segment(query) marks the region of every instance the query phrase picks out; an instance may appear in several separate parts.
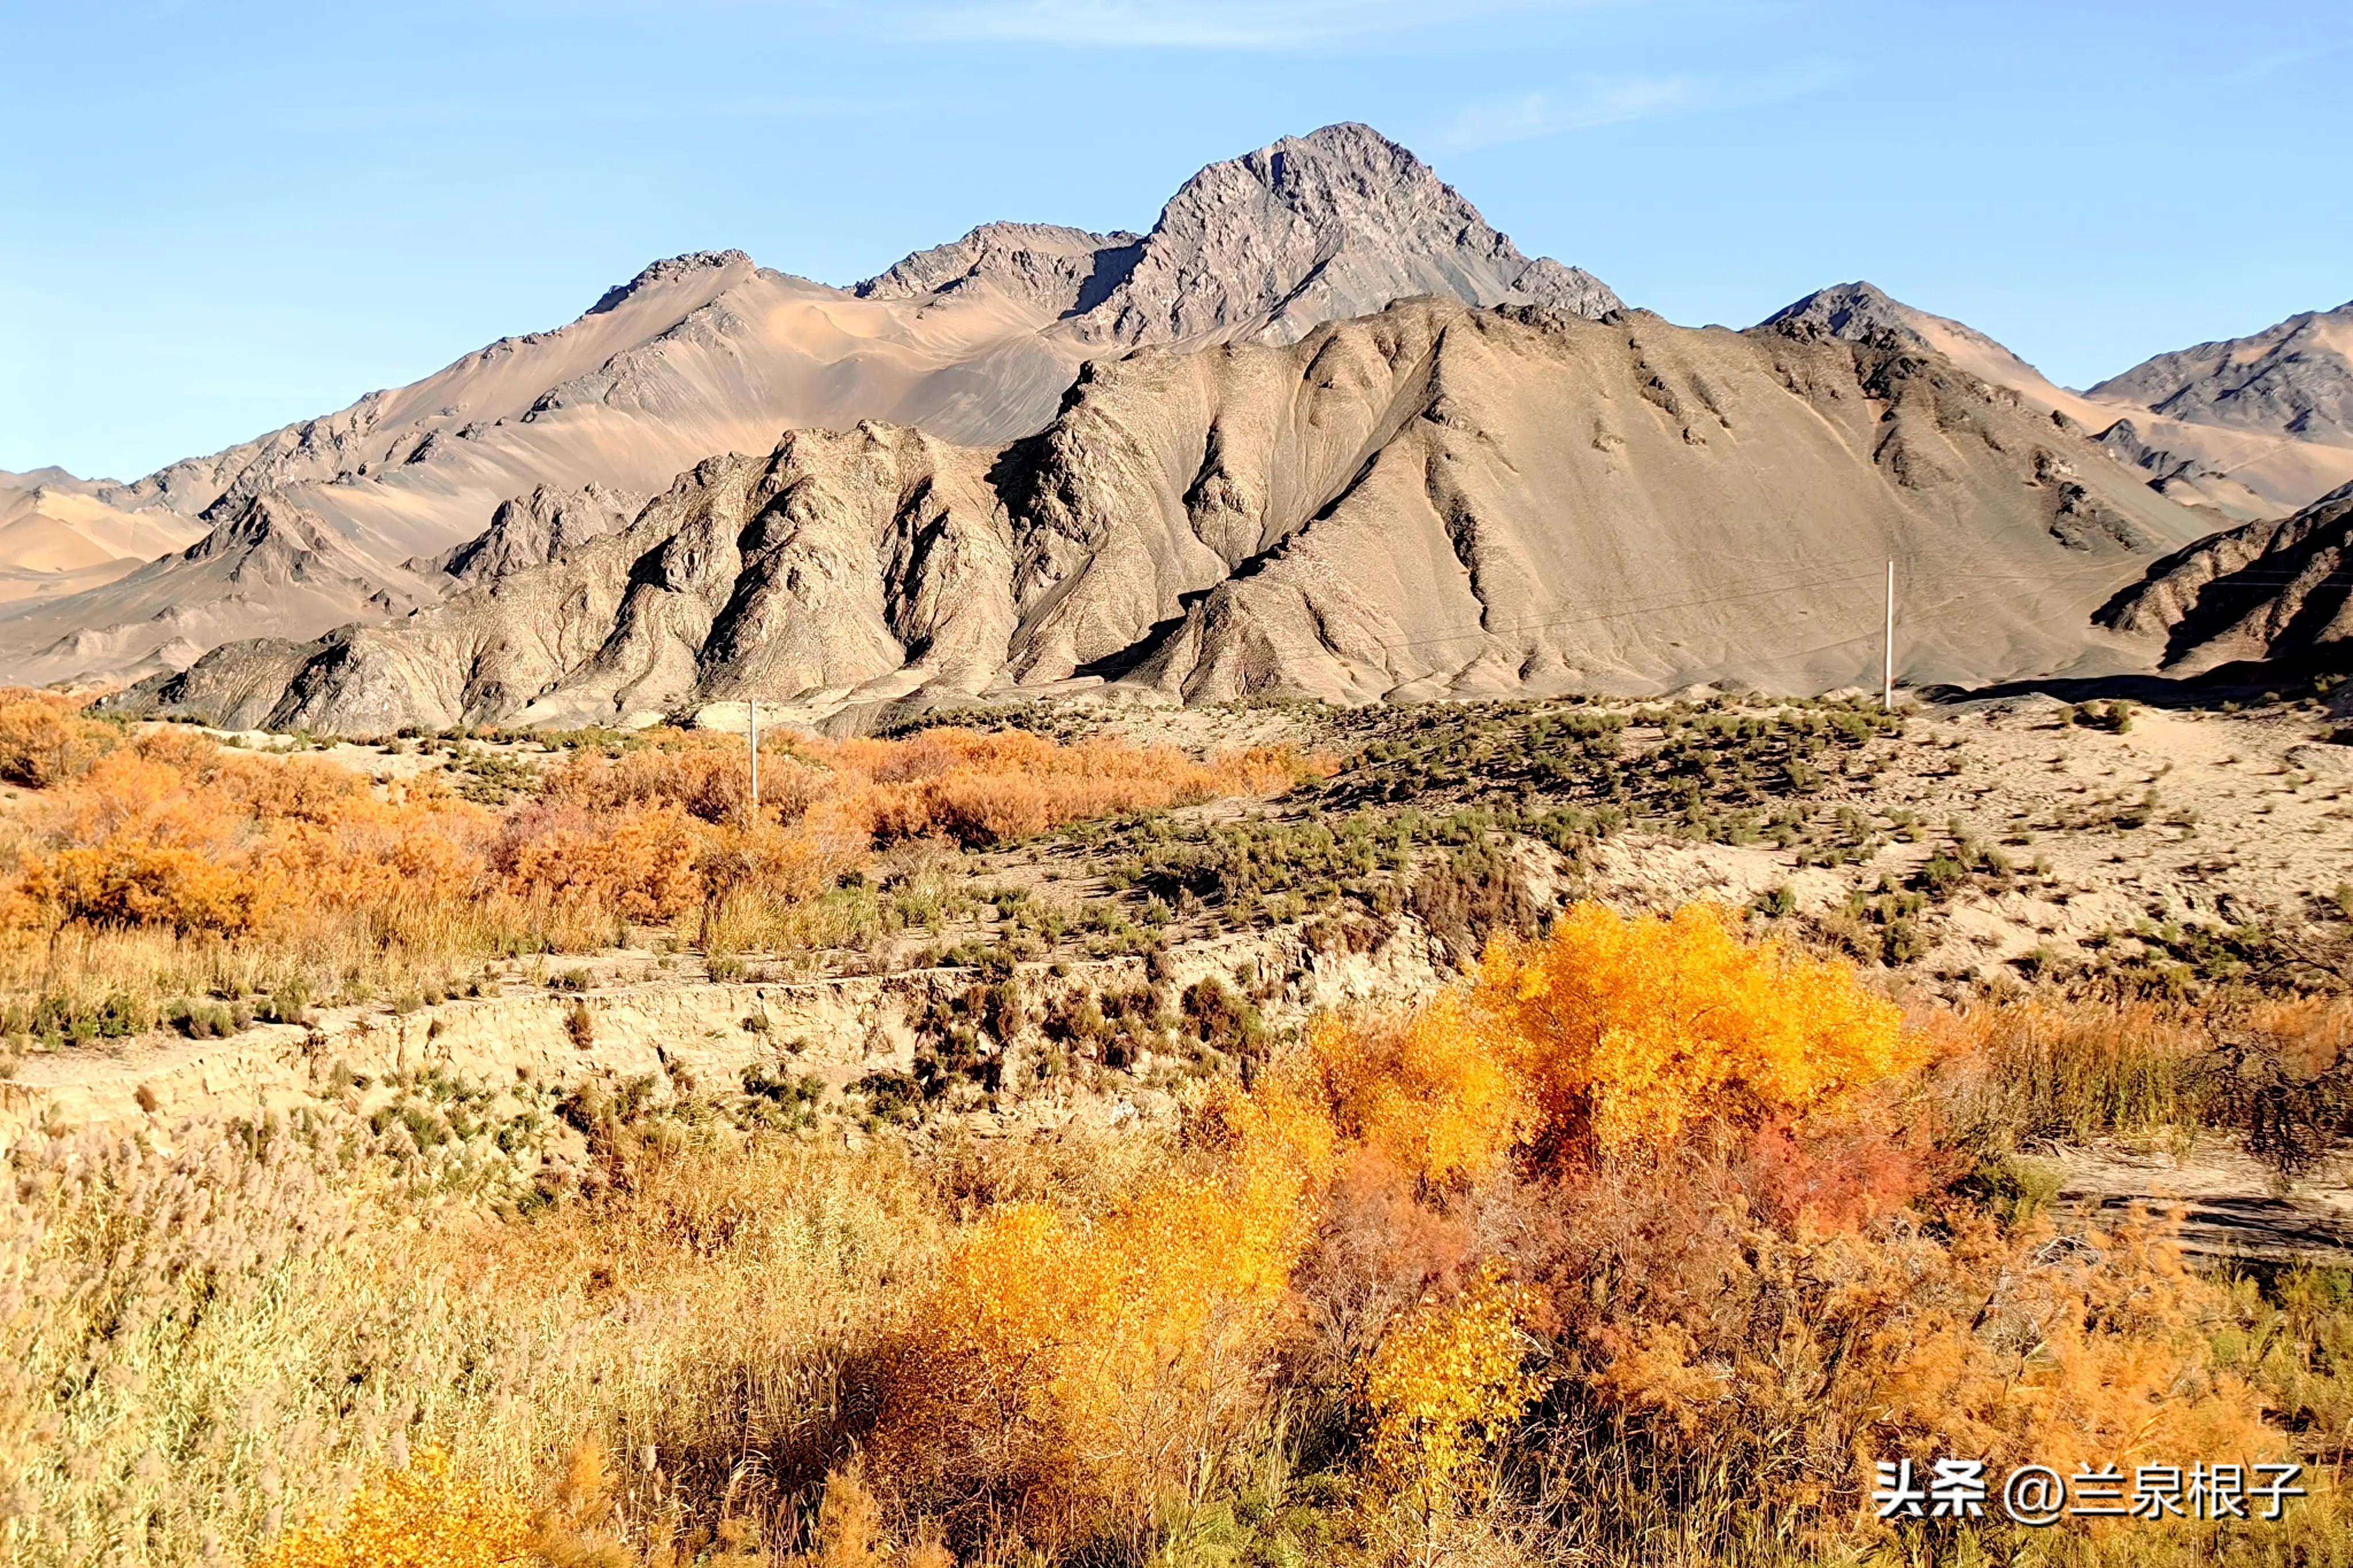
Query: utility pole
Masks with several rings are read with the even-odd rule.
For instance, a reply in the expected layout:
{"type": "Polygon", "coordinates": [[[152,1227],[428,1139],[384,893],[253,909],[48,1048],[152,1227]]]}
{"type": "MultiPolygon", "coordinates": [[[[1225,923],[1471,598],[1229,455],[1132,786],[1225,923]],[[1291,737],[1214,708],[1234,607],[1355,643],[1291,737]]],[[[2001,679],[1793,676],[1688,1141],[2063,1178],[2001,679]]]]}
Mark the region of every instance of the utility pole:
{"type": "Polygon", "coordinates": [[[750,757],[750,801],[752,823],[756,826],[759,800],[759,723],[756,700],[747,700],[748,727],[747,731],[750,757]]]}
{"type": "Polygon", "coordinates": [[[1883,643],[1883,711],[1892,712],[1894,616],[1894,563],[1892,558],[1887,562],[1883,643]]]}

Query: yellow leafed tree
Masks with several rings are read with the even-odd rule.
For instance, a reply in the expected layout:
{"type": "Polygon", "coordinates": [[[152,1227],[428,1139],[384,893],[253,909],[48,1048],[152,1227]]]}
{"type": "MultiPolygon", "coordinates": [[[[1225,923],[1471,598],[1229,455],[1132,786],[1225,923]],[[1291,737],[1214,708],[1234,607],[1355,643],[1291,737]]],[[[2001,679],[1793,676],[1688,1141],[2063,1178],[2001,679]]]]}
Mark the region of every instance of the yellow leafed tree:
{"type": "Polygon", "coordinates": [[[483,1489],[455,1474],[446,1453],[425,1451],[406,1468],[392,1471],[359,1493],[341,1523],[333,1527],[297,1527],[281,1534],[255,1559],[254,1568],[512,1568],[533,1562],[531,1511],[517,1500],[483,1489]]]}
{"type": "Polygon", "coordinates": [[[1478,1182],[1493,1174],[1504,1160],[1536,1126],[1541,1113],[1513,1053],[1498,1050],[1457,994],[1449,993],[1401,1024],[1346,1021],[1325,1014],[1309,1028],[1309,1045],[1345,1132],[1393,1161],[1399,1169],[1430,1183],[1478,1182]]]}
{"type": "Polygon", "coordinates": [[[1722,910],[1689,906],[1668,918],[1626,919],[1589,902],[1568,910],[1543,942],[1499,941],[1481,967],[1472,1002],[1499,1054],[1516,1060],[1556,1136],[1609,1146],[1670,1143],[1699,1119],[1748,1120],[1824,1109],[1912,1064],[1914,1055],[1894,1005],[1862,989],[1846,965],[1790,956],[1774,941],[1746,945],[1722,910]]]}
{"type": "Polygon", "coordinates": [[[1523,1368],[1531,1342],[1522,1328],[1533,1307],[1533,1297],[1490,1268],[1482,1270],[1456,1300],[1423,1302],[1390,1328],[1365,1368],[1360,1398],[1372,1422],[1370,1458],[1376,1469],[1427,1504],[1455,1496],[1466,1485],[1468,1468],[1542,1390],[1542,1382],[1523,1368]]]}
{"type": "Polygon", "coordinates": [[[1108,1518],[1148,1519],[1163,1497],[1234,1439],[1254,1412],[1266,1385],[1292,1272],[1314,1225],[1314,1189],[1330,1175],[1334,1134],[1319,1103],[1286,1085],[1267,1082],[1255,1094],[1224,1093],[1208,1108],[1199,1131],[1214,1151],[1210,1169],[1170,1175],[1094,1219],[1034,1202],[1010,1205],[982,1221],[953,1256],[892,1367],[880,1445],[892,1472],[950,1506],[992,1486],[1017,1495],[1029,1530],[1040,1536],[1081,1537],[1108,1518]]]}

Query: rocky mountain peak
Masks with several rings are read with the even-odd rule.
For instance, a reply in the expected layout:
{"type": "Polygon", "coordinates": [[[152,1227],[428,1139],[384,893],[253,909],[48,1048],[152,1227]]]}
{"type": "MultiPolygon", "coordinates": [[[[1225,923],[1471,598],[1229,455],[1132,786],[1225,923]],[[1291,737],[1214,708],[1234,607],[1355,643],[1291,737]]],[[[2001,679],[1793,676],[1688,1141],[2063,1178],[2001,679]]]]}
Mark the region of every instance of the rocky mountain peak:
{"type": "Polygon", "coordinates": [[[2211,342],[2158,355],[2088,389],[2088,396],[2137,404],[2171,418],[2270,432],[2328,445],[2353,446],[2353,300],[2330,310],[2302,312],[2246,337],[2211,342]]]}
{"type": "Polygon", "coordinates": [[[1138,343],[1241,329],[1274,342],[1292,342],[1319,321],[1376,313],[1396,299],[1428,294],[1452,295],[1475,304],[1544,302],[1595,317],[1620,305],[1615,294],[1588,273],[1529,258],[1415,154],[1366,125],[1342,122],[1208,166],[1187,182],[1166,205],[1152,231],[1140,242],[1134,268],[1082,317],[1075,329],[1085,341],[1138,343]]]}
{"type": "Polygon", "coordinates": [[[1890,331],[1916,337],[1913,310],[1869,281],[1854,280],[1815,290],[1768,316],[1760,326],[1810,331],[1842,341],[1862,342],[1890,331]]]}
{"type": "Polygon", "coordinates": [[[272,492],[265,491],[227,509],[212,529],[183,552],[182,559],[192,563],[262,552],[290,556],[312,552],[324,547],[319,518],[272,492]]]}
{"type": "Polygon", "coordinates": [[[1127,233],[1101,234],[1064,226],[995,221],[976,227],[954,242],[911,254],[882,273],[856,284],[853,291],[862,299],[900,299],[953,291],[991,282],[1015,295],[1052,306],[1058,315],[1081,307],[1081,291],[1120,254],[1132,251],[1139,237],[1127,233]]]}
{"type": "Polygon", "coordinates": [[[167,515],[169,550],[224,522],[204,558],[47,600],[0,630],[0,660],[43,679],[93,672],[79,653],[40,663],[67,633],[88,625],[140,628],[108,643],[109,672],[139,665],[154,650],[159,606],[204,610],[183,628],[191,638],[265,631],[311,637],[340,619],[385,614],[384,584],[396,603],[550,563],[578,517],[596,533],[615,516],[606,506],[533,508],[534,485],[564,497],[592,484],[644,496],[712,452],[744,449],[793,426],[846,430],[862,417],[887,418],[953,440],[994,446],[1044,427],[1084,362],[1146,344],[1293,343],[1324,323],[1377,315],[1397,300],[1427,297],[1600,317],[1619,300],[1588,273],[1524,254],[1415,155],[1366,126],[1330,126],[1203,169],[1168,201],[1146,237],[1029,223],[987,223],[858,285],[857,331],[843,331],[845,291],[756,266],[742,250],[697,251],[653,262],[565,327],[500,340],[424,378],[107,491],[104,504],[167,515]],[[317,522],[316,538],[290,543],[314,592],[267,600],[227,588],[217,557],[242,550],[244,528],[284,539],[272,512],[249,510],[266,495],[317,522]]]}
{"type": "Polygon", "coordinates": [[[607,290],[585,314],[592,316],[610,311],[643,289],[710,272],[734,269],[748,273],[756,268],[752,258],[739,248],[688,253],[651,262],[631,279],[607,290]]]}
{"type": "Polygon", "coordinates": [[[550,563],[572,548],[625,527],[639,503],[639,499],[593,481],[577,490],[565,491],[542,484],[526,496],[510,498],[497,508],[486,531],[447,552],[438,562],[423,563],[467,584],[478,583],[550,563]]]}

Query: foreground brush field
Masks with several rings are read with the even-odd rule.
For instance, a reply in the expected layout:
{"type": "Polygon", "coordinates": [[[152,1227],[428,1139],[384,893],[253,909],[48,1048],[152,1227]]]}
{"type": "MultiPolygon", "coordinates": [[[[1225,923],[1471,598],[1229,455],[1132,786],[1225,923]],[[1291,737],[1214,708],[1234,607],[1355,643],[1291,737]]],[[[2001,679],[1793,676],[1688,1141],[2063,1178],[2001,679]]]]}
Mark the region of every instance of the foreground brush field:
{"type": "Polygon", "coordinates": [[[1039,704],[876,738],[766,737],[755,812],[742,737],[688,731],[330,740],[113,724],[43,693],[0,697],[0,997],[7,1039],[0,1117],[12,1176],[0,1236],[0,1538],[8,1563],[1375,1563],[2353,1561],[2353,1209],[2343,1170],[2353,1099],[2353,751],[2325,685],[2233,713],[2022,700],[1901,710],[1756,700],[1157,710],[1039,704]],[[2299,1465],[2279,1520],[2208,1520],[2195,1504],[2031,1527],[1989,1510],[1883,1521],[1880,1465],[2086,1473],[2299,1465]]]}

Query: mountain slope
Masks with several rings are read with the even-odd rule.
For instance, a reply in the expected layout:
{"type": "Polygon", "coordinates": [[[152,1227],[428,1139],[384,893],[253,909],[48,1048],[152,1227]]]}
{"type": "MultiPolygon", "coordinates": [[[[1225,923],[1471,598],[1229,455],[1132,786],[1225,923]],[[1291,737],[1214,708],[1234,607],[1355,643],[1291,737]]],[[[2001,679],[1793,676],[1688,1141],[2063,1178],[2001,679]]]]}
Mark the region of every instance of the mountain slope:
{"type": "MultiPolygon", "coordinates": [[[[187,549],[139,567],[85,597],[105,596],[123,617],[121,625],[69,628],[52,644],[35,649],[30,662],[37,668],[104,669],[140,675],[157,666],[177,668],[227,639],[274,623],[316,624],[352,615],[352,605],[372,615],[392,615],[433,603],[440,586],[415,570],[390,568],[356,552],[325,521],[270,491],[237,503],[212,530],[187,549]]],[[[16,626],[42,624],[42,605],[6,623],[16,626]]]]}
{"type": "Polygon", "coordinates": [[[2161,354],[2089,389],[2091,398],[2139,404],[2165,416],[2200,424],[2226,426],[2342,447],[2353,447],[2353,300],[2330,310],[2301,313],[2256,334],[2161,354]]]}
{"type": "Polygon", "coordinates": [[[2201,531],[2199,516],[2147,489],[2094,444],[1913,344],[1851,342],[1803,329],[1689,331],[1636,313],[1599,323],[1565,311],[1423,300],[1312,331],[1295,342],[1148,350],[1087,368],[1045,431],[994,450],[883,426],[789,434],[765,456],[712,458],[683,475],[628,527],[385,626],[353,628],[313,644],[228,647],[130,695],[133,710],[353,732],[484,720],[607,721],[755,695],[804,720],[909,700],[1108,679],[1195,702],[1276,690],[1345,700],[1597,687],[1654,690],[1712,677],[1819,689],[1876,671],[1881,562],[1895,557],[1905,585],[1904,672],[1914,679],[1981,679],[2052,668],[2120,668],[2141,656],[2088,626],[2089,610],[2201,531]]]}
{"type": "Polygon", "coordinates": [[[2008,388],[2034,408],[2063,414],[2105,442],[2119,459],[2145,470],[2151,485],[2170,497],[2238,519],[2282,516],[2353,479],[2353,447],[2307,439],[2301,431],[2212,421],[2190,402],[2158,409],[2132,394],[2154,386],[2116,378],[2082,394],[2062,389],[1998,342],[1965,325],[1900,302],[1865,281],[1819,289],[1768,317],[1765,325],[1800,327],[1854,342],[1890,331],[1931,349],[1993,385],[2008,388]]]}
{"type": "Polygon", "coordinates": [[[2353,485],[2284,520],[2265,520],[2212,535],[2153,565],[2143,580],[2118,595],[2096,615],[2100,624],[2128,634],[2160,635],[2166,639],[2162,662],[2168,670],[2190,675],[2235,659],[2353,660],[2353,485]]]}
{"type": "Polygon", "coordinates": [[[265,496],[319,521],[353,560],[356,598],[320,592],[218,614],[203,601],[219,584],[191,568],[176,591],[152,577],[0,614],[0,667],[18,679],[87,674],[74,661],[102,647],[113,671],[136,667],[214,623],[301,637],[364,614],[377,589],[407,600],[406,563],[437,557],[483,531],[497,508],[543,487],[567,493],[592,484],[642,496],[712,452],[769,450],[786,427],[846,428],[867,417],[916,426],[949,439],[993,445],[1043,426],[1086,358],[1173,341],[1292,341],[1320,321],[1378,309],[1398,296],[1439,291],[1481,304],[1528,300],[1599,314],[1618,300],[1588,274],[1524,256],[1412,154],[1362,126],[1339,124],[1204,170],[1180,188],[1145,237],[1021,224],[990,224],[845,290],[759,268],[740,251],[708,252],[654,264],[563,329],[502,340],[421,381],[99,494],[121,511],[233,528],[248,505],[265,496]],[[149,623],[167,600],[181,627],[149,623]]]}

